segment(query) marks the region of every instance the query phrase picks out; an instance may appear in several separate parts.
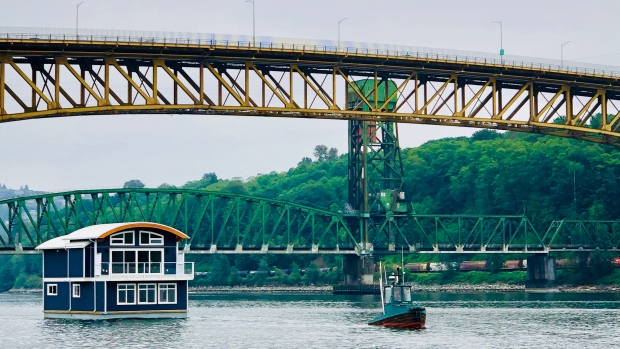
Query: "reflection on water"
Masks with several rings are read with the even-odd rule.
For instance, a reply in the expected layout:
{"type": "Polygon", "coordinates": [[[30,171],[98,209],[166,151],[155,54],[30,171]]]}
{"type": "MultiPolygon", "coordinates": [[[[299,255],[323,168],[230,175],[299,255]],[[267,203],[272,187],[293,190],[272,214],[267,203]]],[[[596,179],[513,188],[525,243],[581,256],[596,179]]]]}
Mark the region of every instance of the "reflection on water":
{"type": "Polygon", "coordinates": [[[428,311],[427,329],[419,331],[393,330],[369,326],[365,323],[377,314],[380,305],[379,296],[287,295],[191,295],[189,319],[92,321],[42,319],[40,296],[0,294],[0,320],[2,330],[0,348],[75,348],[79,347],[186,348],[466,348],[614,348],[620,343],[620,294],[551,294],[529,293],[457,294],[415,294],[428,311]]]}

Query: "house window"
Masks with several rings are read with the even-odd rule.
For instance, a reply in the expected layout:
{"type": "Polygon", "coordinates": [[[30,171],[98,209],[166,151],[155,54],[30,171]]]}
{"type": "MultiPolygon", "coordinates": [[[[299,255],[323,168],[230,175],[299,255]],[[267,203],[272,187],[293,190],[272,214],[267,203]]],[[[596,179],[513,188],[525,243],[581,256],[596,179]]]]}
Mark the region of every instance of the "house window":
{"type": "Polygon", "coordinates": [[[156,292],[157,293],[156,287],[157,289],[156,284],[138,284],[138,304],[157,304],[156,292]]]}
{"type": "Polygon", "coordinates": [[[176,304],[176,284],[159,284],[159,303],[161,304],[165,304],[167,303],[172,304],[176,304]]]}
{"type": "Polygon", "coordinates": [[[164,243],[163,235],[151,232],[144,231],[140,231],[140,245],[163,245],[164,243]]]}
{"type": "Polygon", "coordinates": [[[128,231],[126,232],[122,232],[111,235],[110,240],[110,245],[135,245],[134,240],[134,232],[132,231],[128,231]]]}
{"type": "Polygon", "coordinates": [[[116,274],[133,273],[142,273],[161,274],[163,270],[163,250],[119,250],[115,249],[111,250],[112,272],[116,274]]]}
{"type": "Polygon", "coordinates": [[[117,305],[127,305],[136,304],[135,293],[136,284],[117,284],[117,305]]]}
{"type": "Polygon", "coordinates": [[[47,287],[47,295],[50,296],[56,296],[57,294],[57,284],[48,284],[47,287]]]}
{"type": "Polygon", "coordinates": [[[72,294],[73,298],[79,298],[80,296],[80,284],[73,284],[72,287],[72,294]]]}

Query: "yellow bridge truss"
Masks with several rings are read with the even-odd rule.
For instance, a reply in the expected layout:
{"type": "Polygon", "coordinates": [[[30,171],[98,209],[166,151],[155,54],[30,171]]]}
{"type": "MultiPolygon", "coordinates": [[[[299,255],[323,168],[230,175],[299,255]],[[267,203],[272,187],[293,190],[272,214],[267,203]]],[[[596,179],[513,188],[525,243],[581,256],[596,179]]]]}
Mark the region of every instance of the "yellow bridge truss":
{"type": "Polygon", "coordinates": [[[268,45],[264,47],[252,47],[238,43],[133,41],[116,39],[66,40],[62,38],[9,38],[0,38],[0,122],[75,115],[137,113],[245,115],[348,120],[391,121],[403,123],[461,126],[550,134],[616,145],[620,145],[620,78],[608,72],[594,71],[570,71],[528,63],[507,65],[485,60],[452,59],[433,55],[394,54],[353,50],[333,50],[302,45],[268,45]],[[380,99],[382,93],[397,101],[392,107],[380,99]],[[367,86],[360,87],[359,80],[365,80],[367,86]],[[388,85],[396,87],[388,95],[388,85]]]}

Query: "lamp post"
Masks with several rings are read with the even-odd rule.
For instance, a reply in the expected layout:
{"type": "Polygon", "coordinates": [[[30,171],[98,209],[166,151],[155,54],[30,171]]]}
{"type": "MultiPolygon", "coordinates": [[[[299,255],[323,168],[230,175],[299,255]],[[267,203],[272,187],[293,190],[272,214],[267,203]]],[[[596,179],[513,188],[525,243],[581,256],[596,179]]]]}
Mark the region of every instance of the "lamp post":
{"type": "Polygon", "coordinates": [[[76,40],[78,40],[78,39],[79,31],[78,33],[79,25],[79,8],[84,2],[85,1],[81,1],[81,2],[77,4],[76,9],[76,40]]]}
{"type": "Polygon", "coordinates": [[[255,46],[255,0],[246,0],[246,2],[252,3],[252,16],[253,32],[252,41],[252,45],[255,46]]]}
{"type": "Polygon", "coordinates": [[[500,28],[500,59],[502,65],[503,63],[503,57],[504,53],[503,44],[503,25],[502,21],[492,21],[492,23],[494,23],[499,24],[500,28]]]}
{"type": "Polygon", "coordinates": [[[339,20],[338,21],[338,35],[337,48],[336,50],[338,51],[340,47],[340,27],[341,23],[347,19],[346,17],[339,20]]]}
{"type": "Polygon", "coordinates": [[[561,68],[563,68],[563,47],[567,44],[571,42],[572,41],[566,41],[568,42],[561,43],[561,68]]]}

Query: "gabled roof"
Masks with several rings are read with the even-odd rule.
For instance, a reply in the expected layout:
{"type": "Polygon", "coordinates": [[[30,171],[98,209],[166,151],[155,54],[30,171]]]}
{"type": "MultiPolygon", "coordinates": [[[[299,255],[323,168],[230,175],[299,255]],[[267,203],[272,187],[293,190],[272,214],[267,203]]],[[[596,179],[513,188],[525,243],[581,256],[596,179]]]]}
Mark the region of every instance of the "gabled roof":
{"type": "Polygon", "coordinates": [[[177,238],[177,242],[190,237],[178,230],[168,226],[156,223],[146,222],[130,222],[128,223],[119,223],[92,225],[78,230],[66,235],[49,240],[35,248],[39,250],[52,249],[78,248],[82,248],[90,244],[89,240],[102,239],[107,237],[115,233],[132,229],[159,229],[174,234],[177,238]]]}

